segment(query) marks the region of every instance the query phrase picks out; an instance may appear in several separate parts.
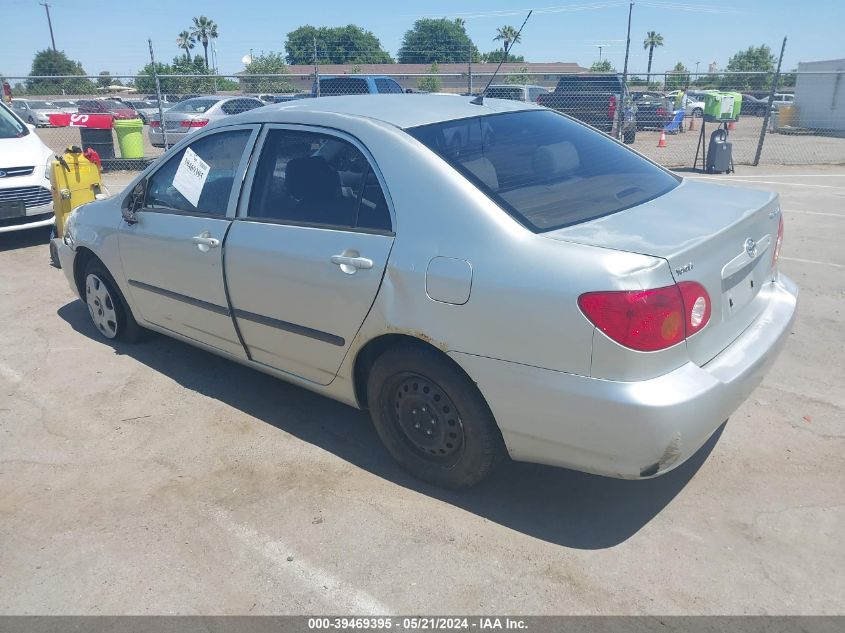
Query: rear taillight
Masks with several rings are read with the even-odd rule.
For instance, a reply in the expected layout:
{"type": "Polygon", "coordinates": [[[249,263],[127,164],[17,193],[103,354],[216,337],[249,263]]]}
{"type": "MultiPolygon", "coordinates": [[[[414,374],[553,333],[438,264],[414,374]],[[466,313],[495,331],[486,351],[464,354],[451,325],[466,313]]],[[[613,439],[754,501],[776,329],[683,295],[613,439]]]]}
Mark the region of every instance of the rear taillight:
{"type": "Polygon", "coordinates": [[[615,117],[616,108],[617,104],[617,100],[615,95],[611,95],[609,99],[608,106],[608,118],[612,121],[615,117]]]}
{"type": "Polygon", "coordinates": [[[157,128],[161,126],[161,122],[158,120],[151,120],[149,124],[151,128],[157,128]]]}
{"type": "Polygon", "coordinates": [[[776,241],[773,253],[772,266],[776,265],[779,258],[783,240],[784,232],[784,225],[782,213],[780,216],[778,228],[776,241]]]}
{"type": "Polygon", "coordinates": [[[207,119],[194,119],[190,120],[183,120],[179,123],[181,127],[191,128],[195,128],[202,127],[208,124],[209,120],[207,119]]]}
{"type": "Polygon", "coordinates": [[[578,298],[578,305],[587,318],[611,339],[629,348],[640,351],[658,351],[672,346],[704,328],[710,317],[710,297],[702,286],[694,282],[683,282],[676,285],[649,290],[592,292],[583,294],[578,298]]]}

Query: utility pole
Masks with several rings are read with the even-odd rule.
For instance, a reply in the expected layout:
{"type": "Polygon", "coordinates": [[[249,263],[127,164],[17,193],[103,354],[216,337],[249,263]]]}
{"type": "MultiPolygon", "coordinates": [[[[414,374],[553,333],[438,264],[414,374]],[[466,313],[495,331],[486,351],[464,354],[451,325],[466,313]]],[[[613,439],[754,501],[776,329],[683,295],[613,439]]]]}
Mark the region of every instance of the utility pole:
{"type": "Polygon", "coordinates": [[[470,96],[472,96],[473,87],[472,66],[472,46],[468,46],[468,91],[470,96]]]}
{"type": "Polygon", "coordinates": [[[597,46],[599,50],[599,62],[603,61],[602,60],[602,53],[603,45],[597,45],[597,46]]]}
{"type": "Polygon", "coordinates": [[[56,48],[54,36],[51,19],[50,12],[49,10],[50,6],[48,3],[39,3],[40,5],[45,7],[49,27],[52,46],[53,51],[55,52],[56,48]]]}
{"type": "Polygon", "coordinates": [[[771,83],[768,103],[764,117],[757,148],[754,160],[752,164],[756,166],[759,164],[768,126],[774,99],[780,76],[781,68],[787,40],[787,37],[784,37],[776,71],[771,83]]]}
{"type": "Polygon", "coordinates": [[[321,97],[319,78],[318,64],[317,51],[317,47],[316,36],[313,39],[314,63],[314,69],[316,92],[316,96],[321,97]]]}
{"type": "Polygon", "coordinates": [[[168,148],[166,127],[164,122],[162,100],[161,87],[154,56],[153,47],[151,38],[148,38],[149,48],[153,74],[156,88],[156,92],[159,114],[159,121],[163,136],[163,141],[166,149],[168,148]]]}
{"type": "MultiPolygon", "coordinates": [[[[627,86],[627,79],[629,55],[632,12],[634,4],[634,0],[630,0],[627,28],[627,34],[626,49],[623,70],[623,84],[627,86]]],[[[622,134],[622,126],[623,108],[621,103],[619,108],[617,108],[617,115],[619,118],[619,123],[617,126],[617,138],[621,138],[622,134]]]]}

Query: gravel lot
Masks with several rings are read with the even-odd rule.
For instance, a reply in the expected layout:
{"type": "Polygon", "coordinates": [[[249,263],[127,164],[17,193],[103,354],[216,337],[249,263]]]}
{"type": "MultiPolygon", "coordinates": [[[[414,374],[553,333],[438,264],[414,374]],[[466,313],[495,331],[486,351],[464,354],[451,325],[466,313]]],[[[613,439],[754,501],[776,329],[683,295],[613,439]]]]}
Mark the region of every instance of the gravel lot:
{"type": "Polygon", "coordinates": [[[480,488],[458,494],[417,484],[396,467],[382,448],[365,414],[158,335],[141,345],[112,345],[97,336],[61,273],[49,267],[45,232],[0,235],[0,603],[0,614],[479,613],[561,614],[842,614],[845,610],[845,550],[841,542],[845,519],[845,444],[843,434],[845,351],[845,168],[739,169],[736,175],[714,178],[740,186],[761,186],[781,191],[787,226],[782,268],[800,284],[802,295],[797,325],[772,372],[716,438],[686,465],[656,480],[631,482],[524,464],[508,464],[480,488]]]}
{"type": "MultiPolygon", "coordinates": [[[[760,163],[764,165],[793,165],[828,164],[845,165],[845,137],[839,137],[769,133],[766,137],[760,163]]],[[[667,148],[657,148],[660,132],[653,130],[640,130],[632,147],[657,162],[670,167],[692,166],[695,159],[701,123],[698,119],[696,130],[667,136],[667,148]]],[[[740,119],[729,137],[733,145],[733,157],[736,164],[751,164],[755,156],[763,121],[762,117],[747,116],[740,119]]],[[[58,153],[71,144],[80,144],[79,130],[75,128],[40,128],[37,133],[49,147],[58,153]]],[[[145,126],[143,130],[145,157],[156,157],[162,154],[163,150],[150,145],[148,137],[149,128],[145,126]]],[[[707,139],[717,126],[707,123],[706,131],[707,139]]],[[[120,156],[119,148],[115,139],[115,156],[120,156]]]]}

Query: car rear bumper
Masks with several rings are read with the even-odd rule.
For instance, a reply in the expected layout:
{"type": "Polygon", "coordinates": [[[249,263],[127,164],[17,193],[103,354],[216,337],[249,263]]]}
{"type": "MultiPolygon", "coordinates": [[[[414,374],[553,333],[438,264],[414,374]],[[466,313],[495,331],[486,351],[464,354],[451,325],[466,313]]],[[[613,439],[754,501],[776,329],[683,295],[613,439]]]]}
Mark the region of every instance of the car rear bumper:
{"type": "Polygon", "coordinates": [[[796,312],[798,290],[792,281],[781,275],[760,292],[769,293],[767,309],[730,345],[702,368],[690,362],[663,376],[641,382],[616,382],[565,373],[456,352],[450,354],[475,380],[495,415],[512,459],[547,464],[621,478],[649,477],[667,472],[692,456],[756,388],[773,362],[790,331],[796,312]]]}

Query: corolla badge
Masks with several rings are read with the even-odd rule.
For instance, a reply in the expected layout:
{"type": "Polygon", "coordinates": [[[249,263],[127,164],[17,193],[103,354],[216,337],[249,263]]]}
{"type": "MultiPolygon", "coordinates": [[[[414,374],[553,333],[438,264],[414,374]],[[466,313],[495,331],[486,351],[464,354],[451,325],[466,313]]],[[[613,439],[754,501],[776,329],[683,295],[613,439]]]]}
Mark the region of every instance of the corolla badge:
{"type": "Polygon", "coordinates": [[[692,270],[693,270],[694,266],[692,262],[690,262],[682,266],[675,268],[675,273],[679,276],[692,270]]]}
{"type": "Polygon", "coordinates": [[[752,259],[756,257],[758,253],[757,249],[757,245],[756,241],[749,237],[745,242],[745,251],[748,255],[752,259]]]}

